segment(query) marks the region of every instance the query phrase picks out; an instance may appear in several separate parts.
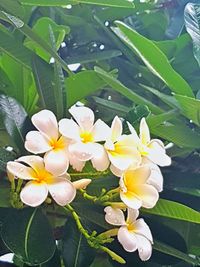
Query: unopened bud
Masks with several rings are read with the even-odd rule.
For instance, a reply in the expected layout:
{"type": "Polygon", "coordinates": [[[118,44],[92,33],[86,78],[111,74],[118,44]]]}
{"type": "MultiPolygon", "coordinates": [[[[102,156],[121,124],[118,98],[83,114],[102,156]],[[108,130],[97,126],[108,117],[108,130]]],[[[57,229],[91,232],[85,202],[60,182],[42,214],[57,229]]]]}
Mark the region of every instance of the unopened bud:
{"type": "Polygon", "coordinates": [[[92,180],[90,179],[80,179],[80,180],[73,182],[74,187],[77,189],[84,189],[90,184],[92,180]]]}

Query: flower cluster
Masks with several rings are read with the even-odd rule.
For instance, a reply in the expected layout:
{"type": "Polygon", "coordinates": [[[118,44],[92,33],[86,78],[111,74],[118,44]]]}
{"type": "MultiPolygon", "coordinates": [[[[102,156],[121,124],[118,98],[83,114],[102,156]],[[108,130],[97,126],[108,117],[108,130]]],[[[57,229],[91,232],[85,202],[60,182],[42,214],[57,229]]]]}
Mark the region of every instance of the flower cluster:
{"type": "Polygon", "coordinates": [[[7,169],[9,176],[13,175],[16,179],[29,180],[22,189],[20,193],[21,201],[27,205],[35,207],[43,203],[49,194],[58,205],[64,206],[72,201],[75,197],[77,189],[85,188],[91,181],[90,179],[83,179],[73,182],[67,172],[70,165],[76,171],[81,172],[87,161],[91,161],[93,167],[98,171],[104,171],[109,168],[111,172],[119,178],[119,195],[127,211],[127,219],[125,219],[124,212],[120,209],[108,205],[105,209],[105,219],[109,224],[120,226],[117,236],[119,241],[127,252],[132,252],[138,249],[141,260],[148,260],[151,254],[153,239],[149,228],[142,218],[137,220],[140,207],[150,208],[154,207],[158,199],[163,187],[163,178],[160,170],[158,166],[166,166],[171,164],[171,160],[166,154],[164,144],[158,139],[150,139],[149,129],[144,118],[141,120],[139,137],[131,124],[127,122],[130,132],[129,134],[123,134],[123,127],[122,122],[118,116],[114,118],[110,127],[100,119],[95,122],[94,114],[92,110],[86,107],[78,107],[74,106],[69,109],[69,113],[73,116],[71,119],[63,118],[58,123],[54,114],[48,110],[43,110],[32,116],[32,122],[37,130],[31,131],[27,134],[25,144],[26,150],[36,155],[23,156],[14,161],[8,162],[7,169]]]}

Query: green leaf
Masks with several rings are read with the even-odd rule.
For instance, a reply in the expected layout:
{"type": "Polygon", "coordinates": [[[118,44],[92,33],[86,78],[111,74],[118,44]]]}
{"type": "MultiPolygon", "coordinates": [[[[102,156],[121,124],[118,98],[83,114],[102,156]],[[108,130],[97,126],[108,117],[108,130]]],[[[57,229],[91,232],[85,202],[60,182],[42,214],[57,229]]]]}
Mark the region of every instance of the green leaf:
{"type": "Polygon", "coordinates": [[[180,105],[181,112],[182,112],[184,116],[185,116],[194,123],[200,126],[200,100],[192,98],[185,96],[179,95],[175,95],[175,97],[180,105]]]}
{"type": "Polygon", "coordinates": [[[141,105],[138,106],[134,108],[129,111],[126,117],[126,120],[130,122],[130,123],[134,125],[135,124],[140,122],[140,121],[143,117],[147,117],[150,113],[150,111],[147,106],[141,105]]]}
{"type": "Polygon", "coordinates": [[[15,0],[1,0],[0,3],[0,7],[2,7],[4,11],[5,11],[21,18],[25,15],[25,13],[24,9],[22,5],[20,5],[19,1],[15,0]]]}
{"type": "Polygon", "coordinates": [[[191,208],[179,203],[173,201],[162,199],[160,199],[157,204],[153,209],[144,209],[143,207],[142,211],[146,213],[155,215],[162,216],[169,218],[185,221],[196,223],[200,224],[200,213],[196,211],[191,208]]]}
{"type": "Polygon", "coordinates": [[[189,33],[193,41],[193,49],[194,55],[200,67],[200,6],[199,4],[189,3],[188,3],[185,8],[184,13],[184,17],[186,29],[188,33],[189,33]]]}
{"type": "Polygon", "coordinates": [[[53,256],[56,246],[54,241],[51,227],[47,219],[43,214],[40,209],[26,208],[22,210],[13,210],[6,218],[3,224],[2,229],[1,235],[3,240],[8,248],[18,257],[26,263],[32,265],[37,265],[45,262],[49,260],[53,256]]]}
{"type": "Polygon", "coordinates": [[[133,1],[125,0],[114,0],[116,1],[110,0],[18,0],[23,4],[29,5],[50,6],[65,6],[68,4],[76,4],[80,3],[85,4],[90,4],[107,6],[116,7],[129,8],[133,8],[134,6],[133,1]]]}
{"type": "Polygon", "coordinates": [[[0,192],[0,207],[2,208],[6,208],[11,207],[10,198],[10,192],[11,188],[10,183],[9,181],[1,181],[0,192]]]}
{"type": "Polygon", "coordinates": [[[64,262],[66,267],[76,267],[89,266],[92,262],[95,256],[94,251],[87,243],[87,242],[84,236],[79,231],[76,224],[73,219],[69,218],[65,226],[64,237],[62,241],[62,254],[64,262]]]}
{"type": "Polygon", "coordinates": [[[16,157],[15,153],[13,152],[11,152],[7,150],[4,148],[0,148],[0,170],[2,171],[6,171],[6,166],[8,161],[11,161],[15,159],[16,157]]]}
{"type": "Polygon", "coordinates": [[[149,69],[149,70],[157,76],[174,92],[178,94],[185,95],[192,97],[194,96],[191,88],[187,82],[173,69],[169,62],[167,58],[152,41],[141,35],[131,28],[125,24],[121,22],[117,21],[116,24],[119,28],[113,28],[113,30],[120,39],[125,43],[140,57],[149,69]]]}
{"type": "Polygon", "coordinates": [[[159,126],[161,124],[165,123],[170,120],[174,119],[175,117],[179,115],[180,114],[176,111],[178,110],[170,110],[170,111],[162,113],[163,114],[155,115],[151,115],[146,119],[148,124],[150,128],[150,129],[154,127],[159,126]]]}
{"type": "Polygon", "coordinates": [[[14,99],[5,95],[0,95],[0,116],[2,119],[4,123],[4,125],[8,133],[17,146],[21,151],[21,152],[25,151],[24,146],[24,138],[27,131],[26,126],[27,122],[28,124],[28,119],[27,114],[23,107],[14,99]]]}
{"type": "Polygon", "coordinates": [[[200,263],[200,261],[197,259],[193,258],[177,249],[174,248],[161,242],[154,240],[154,243],[153,248],[158,251],[173,256],[182,260],[190,264],[195,264],[195,266],[199,265],[200,263]]]}
{"type": "Polygon", "coordinates": [[[162,110],[158,107],[149,101],[135,93],[125,86],[119,81],[116,79],[110,74],[105,72],[105,71],[98,67],[95,67],[95,70],[98,75],[114,90],[118,92],[126,97],[137,104],[141,105],[145,105],[148,106],[151,111],[155,113],[160,113],[162,110]]]}
{"type": "Polygon", "coordinates": [[[65,83],[67,88],[67,106],[69,107],[89,95],[95,92],[105,86],[105,82],[93,71],[83,71],[76,74],[65,79],[65,83]]]}
{"type": "Polygon", "coordinates": [[[32,52],[24,46],[11,35],[2,31],[0,27],[0,36],[1,34],[0,43],[0,51],[1,51],[7,54],[15,60],[21,64],[26,68],[31,69],[31,60],[32,52]]]}

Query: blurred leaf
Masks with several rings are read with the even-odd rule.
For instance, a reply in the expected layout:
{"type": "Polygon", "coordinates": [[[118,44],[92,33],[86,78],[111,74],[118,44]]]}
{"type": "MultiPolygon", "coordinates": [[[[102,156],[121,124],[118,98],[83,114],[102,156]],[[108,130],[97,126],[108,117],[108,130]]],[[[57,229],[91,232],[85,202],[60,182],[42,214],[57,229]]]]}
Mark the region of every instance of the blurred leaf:
{"type": "Polygon", "coordinates": [[[200,213],[182,204],[168,200],[163,199],[159,199],[158,203],[156,205],[153,209],[142,209],[143,212],[155,215],[162,216],[174,219],[186,221],[200,224],[200,213]]]}
{"type": "Polygon", "coordinates": [[[26,263],[32,265],[37,265],[45,262],[49,260],[53,256],[55,249],[55,242],[53,238],[51,227],[46,217],[42,213],[40,209],[26,208],[22,210],[13,210],[6,218],[3,224],[2,229],[1,235],[3,240],[9,249],[14,252],[17,257],[18,257],[26,263]]]}
{"type": "Polygon", "coordinates": [[[187,32],[189,33],[193,41],[193,43],[194,55],[200,67],[200,4],[198,4],[188,3],[185,8],[184,15],[185,24],[187,32]]]}
{"type": "Polygon", "coordinates": [[[96,103],[100,105],[109,109],[111,109],[117,112],[121,112],[126,114],[131,109],[123,105],[119,104],[116,102],[109,100],[103,99],[99,97],[95,97],[95,95],[93,98],[96,103]]]}
{"type": "Polygon", "coordinates": [[[84,236],[79,231],[76,224],[72,218],[69,218],[65,226],[64,237],[62,241],[62,255],[65,265],[65,267],[76,267],[89,266],[93,260],[95,255],[94,253],[94,249],[91,248],[88,244],[84,236]]]}
{"type": "Polygon", "coordinates": [[[110,74],[105,72],[105,71],[98,67],[95,67],[95,72],[109,85],[110,85],[113,90],[115,90],[129,99],[137,104],[141,105],[145,105],[148,106],[151,111],[155,113],[160,113],[161,111],[161,109],[149,101],[132,91],[121,83],[121,82],[116,79],[110,74]]]}
{"type": "Polygon", "coordinates": [[[23,7],[18,0],[1,0],[0,5],[4,10],[5,11],[21,18],[25,15],[25,12],[23,7]]]}
{"type": "Polygon", "coordinates": [[[152,72],[157,76],[163,81],[164,81],[169,88],[174,92],[178,94],[185,95],[193,97],[193,93],[191,88],[187,82],[173,69],[169,62],[167,58],[159,49],[154,43],[141,35],[123,23],[121,22],[116,22],[117,28],[113,28],[113,30],[119,38],[123,40],[127,45],[129,47],[140,57],[147,66],[151,72],[152,72]]]}
{"type": "Polygon", "coordinates": [[[6,171],[6,165],[8,161],[11,161],[15,159],[16,157],[15,153],[13,152],[11,152],[7,150],[4,148],[0,148],[0,170],[5,171],[6,171]]]}
{"type": "Polygon", "coordinates": [[[68,4],[76,4],[80,3],[85,4],[90,4],[107,6],[120,7],[125,8],[129,8],[134,7],[134,3],[133,5],[132,1],[126,0],[115,0],[113,3],[113,0],[18,0],[23,4],[30,5],[49,6],[65,6],[68,4]]]}
{"type": "Polygon", "coordinates": [[[1,181],[0,194],[0,207],[2,208],[6,208],[11,207],[10,200],[10,192],[11,188],[10,183],[9,181],[1,181]]]}
{"type": "Polygon", "coordinates": [[[27,114],[22,106],[14,99],[5,95],[0,95],[0,116],[2,119],[4,123],[4,125],[8,133],[9,134],[16,145],[21,151],[22,153],[25,149],[24,148],[24,138],[27,131],[26,127],[28,124],[28,119],[27,114]]]}
{"type": "Polygon", "coordinates": [[[175,95],[175,97],[180,105],[182,113],[190,120],[193,120],[191,121],[199,126],[200,126],[200,100],[184,96],[180,95],[175,95]]]}
{"type": "Polygon", "coordinates": [[[175,117],[179,115],[180,114],[176,111],[178,110],[170,110],[170,111],[162,113],[163,114],[155,115],[151,115],[146,119],[148,124],[149,124],[150,129],[154,127],[159,126],[161,124],[165,123],[170,120],[175,118],[175,117]]]}
{"type": "Polygon", "coordinates": [[[126,120],[130,122],[130,123],[134,125],[134,124],[139,123],[142,118],[144,117],[146,118],[150,113],[150,111],[147,106],[142,105],[138,105],[140,106],[137,106],[128,112],[127,117],[126,115],[126,120]]]}
{"type": "Polygon", "coordinates": [[[108,258],[107,258],[103,256],[97,256],[93,262],[90,266],[91,267],[112,267],[113,265],[109,262],[108,258]]]}

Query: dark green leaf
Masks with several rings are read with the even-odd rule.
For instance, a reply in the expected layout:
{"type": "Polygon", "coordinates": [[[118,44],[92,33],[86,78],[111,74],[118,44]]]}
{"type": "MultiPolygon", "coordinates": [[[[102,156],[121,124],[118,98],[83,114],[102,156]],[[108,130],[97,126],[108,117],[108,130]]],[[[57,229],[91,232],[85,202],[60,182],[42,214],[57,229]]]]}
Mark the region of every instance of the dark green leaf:
{"type": "Polygon", "coordinates": [[[65,226],[64,236],[63,241],[62,250],[62,254],[64,261],[66,267],[78,267],[89,266],[93,260],[94,258],[94,250],[88,245],[86,240],[84,236],[79,231],[76,224],[73,219],[69,218],[65,226]]]}
{"type": "Polygon", "coordinates": [[[0,8],[1,6],[4,10],[5,11],[21,18],[23,18],[23,17],[25,14],[23,6],[21,5],[20,4],[18,0],[1,0],[0,3],[0,8]]]}
{"type": "Polygon", "coordinates": [[[129,111],[126,117],[126,120],[130,122],[131,124],[135,124],[140,122],[140,121],[143,117],[147,117],[150,113],[150,111],[147,106],[144,106],[140,105],[136,107],[129,111]]]}
{"type": "Polygon", "coordinates": [[[11,161],[15,159],[16,157],[15,153],[13,152],[11,152],[7,150],[4,148],[0,148],[0,170],[5,171],[6,171],[6,165],[8,161],[11,161]]]}
{"type": "Polygon", "coordinates": [[[55,242],[53,238],[51,227],[46,217],[42,213],[39,209],[26,208],[22,210],[15,210],[8,215],[5,220],[2,227],[2,231],[1,235],[3,240],[9,249],[15,253],[15,255],[28,264],[33,265],[37,265],[45,262],[49,260],[53,256],[55,249],[55,242]]]}

